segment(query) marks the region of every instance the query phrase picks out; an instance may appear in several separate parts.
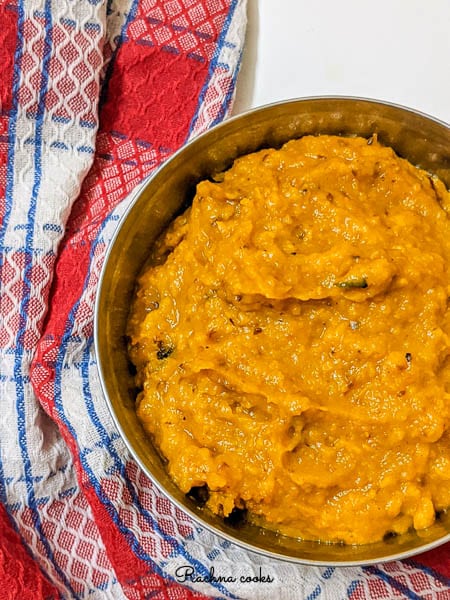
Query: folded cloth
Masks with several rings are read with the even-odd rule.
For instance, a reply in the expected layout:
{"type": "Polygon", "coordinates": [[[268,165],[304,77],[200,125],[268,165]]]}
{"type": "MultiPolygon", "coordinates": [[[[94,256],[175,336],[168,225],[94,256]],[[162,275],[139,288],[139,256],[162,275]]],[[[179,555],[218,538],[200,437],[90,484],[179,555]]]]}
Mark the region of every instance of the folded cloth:
{"type": "Polygon", "coordinates": [[[51,598],[269,598],[450,598],[450,549],[448,545],[411,560],[361,568],[306,567],[268,559],[237,547],[205,530],[174,506],[150,481],[131,458],[115,428],[102,396],[93,351],[92,329],[93,303],[104,253],[131,190],[186,141],[226,117],[230,109],[244,41],[247,0],[0,0],[0,281],[0,379],[2,411],[0,421],[0,598],[30,599],[51,598]]]}

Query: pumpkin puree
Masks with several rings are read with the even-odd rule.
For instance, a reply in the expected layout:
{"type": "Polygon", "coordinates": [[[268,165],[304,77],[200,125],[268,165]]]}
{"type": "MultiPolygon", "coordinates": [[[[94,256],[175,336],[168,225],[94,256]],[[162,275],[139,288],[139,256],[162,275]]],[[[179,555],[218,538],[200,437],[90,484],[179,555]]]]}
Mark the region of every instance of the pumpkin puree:
{"type": "Polygon", "coordinates": [[[295,537],[362,544],[382,539],[385,534],[430,527],[439,512],[450,506],[450,313],[448,309],[450,289],[450,194],[439,180],[405,161],[376,140],[323,135],[290,141],[280,149],[265,149],[238,159],[228,171],[198,185],[193,205],[174,222],[156,245],[149,266],[140,277],[129,321],[130,355],[137,368],[137,384],[142,388],[137,401],[138,416],[166,461],[169,474],[184,493],[202,487],[208,509],[224,517],[243,508],[250,521],[295,537]]]}

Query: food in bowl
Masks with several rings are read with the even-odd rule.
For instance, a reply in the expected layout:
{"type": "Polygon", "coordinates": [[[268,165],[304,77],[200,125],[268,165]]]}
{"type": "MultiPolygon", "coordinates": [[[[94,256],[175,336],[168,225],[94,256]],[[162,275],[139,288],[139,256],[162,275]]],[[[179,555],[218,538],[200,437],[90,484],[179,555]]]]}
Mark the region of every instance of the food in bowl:
{"type": "Polygon", "coordinates": [[[165,461],[171,478],[184,493],[194,495],[215,513],[227,519],[244,514],[249,521],[296,538],[363,545],[390,535],[427,527],[450,505],[449,296],[450,223],[448,216],[450,195],[441,181],[397,156],[393,150],[378,143],[377,139],[320,135],[291,140],[279,149],[264,149],[237,159],[229,170],[199,184],[191,207],[173,222],[156,244],[138,283],[128,323],[129,354],[137,370],[137,415],[165,461]]]}

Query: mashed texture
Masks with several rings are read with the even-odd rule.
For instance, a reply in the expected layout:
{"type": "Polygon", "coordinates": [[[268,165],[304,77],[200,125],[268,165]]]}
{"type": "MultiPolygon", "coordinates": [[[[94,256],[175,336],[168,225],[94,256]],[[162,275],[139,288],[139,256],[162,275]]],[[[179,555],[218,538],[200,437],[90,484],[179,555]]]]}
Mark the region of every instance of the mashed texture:
{"type": "Polygon", "coordinates": [[[388,533],[427,528],[450,503],[450,379],[449,334],[450,195],[439,180],[416,168],[373,139],[310,136],[286,143],[281,149],[263,150],[236,160],[232,168],[212,181],[201,181],[191,208],[176,220],[157,244],[149,266],[140,277],[129,323],[130,355],[138,370],[137,381],[142,390],[137,399],[137,415],[166,460],[168,472],[184,493],[202,486],[209,509],[223,517],[245,508],[251,521],[296,537],[361,544],[378,540],[388,533]]]}

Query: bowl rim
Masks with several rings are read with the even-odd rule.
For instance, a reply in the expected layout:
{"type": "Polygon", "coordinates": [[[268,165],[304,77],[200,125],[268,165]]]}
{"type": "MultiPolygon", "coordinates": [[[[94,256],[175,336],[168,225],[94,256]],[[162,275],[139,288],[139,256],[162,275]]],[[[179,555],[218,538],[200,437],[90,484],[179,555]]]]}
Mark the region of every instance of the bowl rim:
{"type": "MultiPolygon", "coordinates": [[[[94,306],[94,329],[93,334],[95,359],[103,396],[114,424],[131,456],[143,472],[166,498],[196,523],[210,532],[244,549],[264,557],[301,565],[347,567],[366,566],[406,559],[437,548],[450,541],[450,532],[442,537],[414,548],[383,556],[359,560],[327,561],[298,557],[259,547],[219,529],[201,518],[190,508],[171,495],[149,470],[133,448],[133,444],[126,434],[118,416],[115,411],[106,387],[102,361],[99,351],[99,320],[101,293],[102,286],[111,253],[123,225],[143,191],[158,173],[178,157],[189,146],[209,135],[212,130],[218,130],[230,123],[251,114],[289,104],[300,104],[304,102],[329,101],[359,102],[392,108],[418,116],[450,130],[450,124],[425,112],[394,102],[369,97],[348,95],[314,95],[289,98],[257,106],[233,115],[188,140],[139,183],[122,201],[128,203],[118,221],[106,249],[99,275],[94,306]]],[[[316,542],[324,546],[333,545],[328,542],[316,542]]]]}

